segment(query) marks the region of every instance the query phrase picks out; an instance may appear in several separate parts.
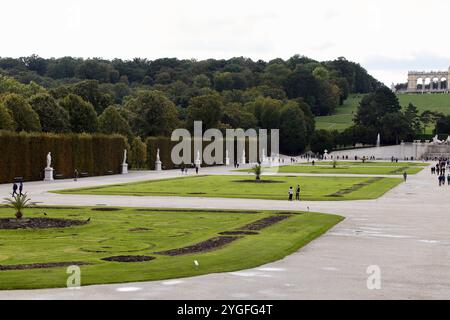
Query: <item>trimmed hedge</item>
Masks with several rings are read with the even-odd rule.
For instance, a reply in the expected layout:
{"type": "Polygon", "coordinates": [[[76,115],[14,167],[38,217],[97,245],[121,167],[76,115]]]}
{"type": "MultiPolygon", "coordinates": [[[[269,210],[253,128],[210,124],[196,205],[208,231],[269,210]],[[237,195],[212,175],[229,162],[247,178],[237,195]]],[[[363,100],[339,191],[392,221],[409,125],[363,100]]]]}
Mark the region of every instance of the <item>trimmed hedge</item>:
{"type": "Polygon", "coordinates": [[[129,149],[126,139],[120,135],[106,135],[70,134],[28,133],[0,132],[0,183],[12,182],[15,177],[22,177],[27,181],[39,180],[43,179],[46,165],[46,156],[48,152],[52,152],[52,165],[55,174],[61,175],[66,178],[73,177],[75,167],[80,174],[86,171],[90,176],[99,175],[104,175],[111,171],[115,173],[120,173],[123,159],[123,152],[125,148],[129,149]]]}
{"type": "MultiPolygon", "coordinates": [[[[172,163],[171,156],[172,148],[180,142],[178,141],[171,141],[171,137],[148,137],[145,142],[147,146],[147,165],[148,169],[153,170],[155,169],[155,165],[157,150],[159,147],[160,151],[160,159],[162,163],[164,169],[172,169],[180,167],[172,163]]],[[[235,140],[234,145],[234,159],[230,159],[231,166],[237,159],[237,143],[235,140]]],[[[246,155],[246,160],[249,161],[249,141],[246,137],[245,149],[246,155]]],[[[192,142],[192,146],[191,163],[193,164],[195,160],[196,156],[193,145],[193,140],[192,142]]],[[[202,141],[202,149],[203,149],[212,142],[206,141],[202,141]]],[[[224,140],[223,162],[225,162],[226,147],[226,143],[224,140]]],[[[270,154],[270,136],[268,139],[268,150],[266,150],[266,154],[270,154]]],[[[204,163],[202,163],[202,166],[209,166],[204,163]]]]}

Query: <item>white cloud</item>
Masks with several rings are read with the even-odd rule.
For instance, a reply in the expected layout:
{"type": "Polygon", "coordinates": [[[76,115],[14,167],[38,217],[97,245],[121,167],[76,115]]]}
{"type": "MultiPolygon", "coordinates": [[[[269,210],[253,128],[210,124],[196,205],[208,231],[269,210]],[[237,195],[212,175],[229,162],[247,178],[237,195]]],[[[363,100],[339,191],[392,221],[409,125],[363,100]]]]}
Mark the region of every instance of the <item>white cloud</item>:
{"type": "Polygon", "coordinates": [[[0,56],[21,56],[35,53],[45,57],[70,55],[87,57],[122,58],[145,57],[151,59],[162,57],[197,58],[228,58],[236,55],[268,60],[278,57],[287,58],[298,52],[323,61],[342,56],[360,63],[387,84],[405,80],[408,68],[425,69],[446,69],[450,63],[450,44],[446,39],[446,24],[450,3],[437,0],[420,1],[416,0],[403,1],[381,0],[375,2],[367,0],[278,1],[260,0],[231,0],[223,1],[191,0],[111,1],[89,0],[72,1],[62,0],[2,0],[0,26],[2,37],[0,44],[0,56]]]}

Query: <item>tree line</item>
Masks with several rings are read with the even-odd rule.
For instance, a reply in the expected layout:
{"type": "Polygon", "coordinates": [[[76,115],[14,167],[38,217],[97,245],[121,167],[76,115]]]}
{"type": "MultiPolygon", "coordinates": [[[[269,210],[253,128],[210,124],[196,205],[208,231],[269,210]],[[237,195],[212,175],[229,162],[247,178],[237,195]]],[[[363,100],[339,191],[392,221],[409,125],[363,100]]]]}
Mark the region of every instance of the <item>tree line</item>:
{"type": "Polygon", "coordinates": [[[352,93],[369,93],[383,86],[358,64],[342,58],[331,61],[320,62],[303,56],[294,56],[286,60],[276,59],[267,62],[239,57],[226,60],[209,59],[202,61],[167,58],[152,61],[145,59],[121,60],[87,59],[67,57],[46,59],[34,55],[29,57],[15,58],[0,58],[0,130],[35,132],[76,133],[119,133],[129,138],[130,144],[136,136],[144,139],[150,136],[167,136],[176,128],[184,127],[190,129],[195,120],[203,121],[204,128],[253,128],[280,129],[281,152],[292,154],[303,152],[314,139],[315,131],[314,116],[331,114],[352,93]]]}

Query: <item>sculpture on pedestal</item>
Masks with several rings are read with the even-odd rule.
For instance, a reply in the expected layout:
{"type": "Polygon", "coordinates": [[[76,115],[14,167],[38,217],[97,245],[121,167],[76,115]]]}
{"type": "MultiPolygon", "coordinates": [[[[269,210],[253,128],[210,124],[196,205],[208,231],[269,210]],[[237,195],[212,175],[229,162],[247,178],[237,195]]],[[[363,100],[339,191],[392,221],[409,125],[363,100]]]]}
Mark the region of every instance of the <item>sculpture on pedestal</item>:
{"type": "Polygon", "coordinates": [[[54,180],[53,176],[53,172],[54,170],[51,166],[52,159],[51,152],[48,152],[47,156],[46,157],[46,166],[44,170],[45,175],[44,176],[44,181],[52,181],[54,180]]]}
{"type": "Polygon", "coordinates": [[[229,165],[230,163],[229,155],[228,150],[227,148],[226,150],[225,161],[225,165],[229,165]]]}
{"type": "Polygon", "coordinates": [[[196,158],[194,162],[195,166],[200,168],[201,165],[200,152],[198,149],[197,152],[196,158]]]}
{"type": "Polygon", "coordinates": [[[161,171],[162,169],[162,162],[160,160],[160,150],[158,147],[157,151],[155,165],[155,170],[157,171],[161,171]]]}
{"type": "Polygon", "coordinates": [[[128,150],[124,149],[123,160],[121,167],[122,165],[122,174],[127,174],[128,172],[128,164],[126,163],[127,157],[127,151],[128,150]]]}

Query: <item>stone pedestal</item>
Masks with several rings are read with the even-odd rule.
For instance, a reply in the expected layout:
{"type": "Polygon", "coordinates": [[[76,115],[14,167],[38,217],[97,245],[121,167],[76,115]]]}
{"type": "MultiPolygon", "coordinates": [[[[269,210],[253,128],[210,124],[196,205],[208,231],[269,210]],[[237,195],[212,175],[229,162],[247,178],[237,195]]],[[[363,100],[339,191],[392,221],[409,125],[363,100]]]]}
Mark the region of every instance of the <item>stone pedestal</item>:
{"type": "Polygon", "coordinates": [[[230,165],[230,159],[231,158],[227,157],[225,159],[225,165],[228,165],[226,166],[230,165]]]}
{"type": "Polygon", "coordinates": [[[155,161],[155,170],[158,171],[162,171],[162,162],[160,161],[155,161]]]}
{"type": "Polygon", "coordinates": [[[123,163],[122,166],[122,174],[127,174],[128,172],[128,165],[127,163],[123,163]]]}
{"type": "Polygon", "coordinates": [[[195,166],[200,168],[201,166],[201,160],[198,159],[194,161],[194,164],[195,166]]]}
{"type": "Polygon", "coordinates": [[[44,179],[44,181],[53,181],[54,179],[53,175],[54,169],[50,167],[46,167],[44,170],[45,174],[44,179]]]}

